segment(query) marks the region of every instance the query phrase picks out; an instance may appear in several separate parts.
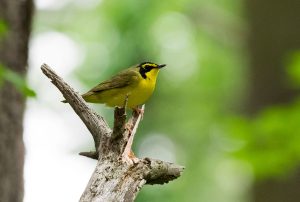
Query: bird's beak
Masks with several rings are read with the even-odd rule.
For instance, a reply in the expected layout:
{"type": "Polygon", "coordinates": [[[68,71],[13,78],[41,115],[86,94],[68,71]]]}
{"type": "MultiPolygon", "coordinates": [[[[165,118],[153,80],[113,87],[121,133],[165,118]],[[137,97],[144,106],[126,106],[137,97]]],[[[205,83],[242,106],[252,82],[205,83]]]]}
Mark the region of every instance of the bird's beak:
{"type": "Polygon", "coordinates": [[[158,65],[158,68],[160,69],[166,66],[166,64],[162,64],[158,65]]]}

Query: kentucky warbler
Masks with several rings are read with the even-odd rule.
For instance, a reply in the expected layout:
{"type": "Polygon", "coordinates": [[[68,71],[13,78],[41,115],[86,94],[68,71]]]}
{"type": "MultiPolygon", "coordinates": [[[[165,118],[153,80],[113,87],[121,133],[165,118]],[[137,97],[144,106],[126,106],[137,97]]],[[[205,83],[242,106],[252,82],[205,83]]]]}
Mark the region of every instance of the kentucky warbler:
{"type": "Polygon", "coordinates": [[[127,107],[134,109],[139,105],[143,104],[149,99],[152,94],[154,90],[158,73],[161,68],[167,66],[164,64],[159,65],[151,62],[144,62],[124,70],[120,72],[111,78],[99,84],[81,96],[86,102],[95,103],[101,103],[105,104],[110,107],[116,107],[114,106],[123,107],[126,97],[128,96],[128,100],[127,107]]]}

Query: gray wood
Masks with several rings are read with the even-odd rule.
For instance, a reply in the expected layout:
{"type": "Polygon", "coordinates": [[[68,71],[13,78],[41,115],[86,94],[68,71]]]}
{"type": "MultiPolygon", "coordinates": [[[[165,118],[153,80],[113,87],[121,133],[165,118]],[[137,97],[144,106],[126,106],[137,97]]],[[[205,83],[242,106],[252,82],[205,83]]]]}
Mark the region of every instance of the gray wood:
{"type": "MultiPolygon", "coordinates": [[[[141,159],[131,156],[131,147],[134,135],[141,119],[141,114],[135,112],[126,124],[126,110],[123,108],[115,108],[114,130],[112,131],[102,117],[98,115],[86,105],[81,96],[77,93],[66,83],[47,65],[43,64],[41,68],[44,74],[51,79],[52,83],[59,89],[67,101],[84,123],[91,133],[95,142],[95,151],[89,152],[80,152],[81,155],[98,160],[97,165],[89,181],[87,186],[80,199],[80,202],[108,202],[112,201],[129,202],[133,201],[144,184],[164,184],[179,177],[184,169],[184,167],[175,164],[149,158],[141,159]]],[[[127,106],[125,101],[124,106],[127,106]]]]}

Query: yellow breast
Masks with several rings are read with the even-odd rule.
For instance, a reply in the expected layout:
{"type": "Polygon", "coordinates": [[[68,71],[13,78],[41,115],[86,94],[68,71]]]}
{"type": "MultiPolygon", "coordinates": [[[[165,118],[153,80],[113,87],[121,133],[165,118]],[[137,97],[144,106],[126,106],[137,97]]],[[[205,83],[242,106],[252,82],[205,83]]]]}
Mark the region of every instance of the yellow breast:
{"type": "Polygon", "coordinates": [[[130,90],[128,102],[128,107],[132,108],[145,103],[150,97],[152,94],[155,88],[155,86],[156,80],[150,79],[151,78],[141,79],[137,86],[130,90]]]}
{"type": "Polygon", "coordinates": [[[117,106],[121,107],[124,105],[124,101],[127,95],[128,95],[128,100],[127,107],[130,108],[134,108],[139,105],[143,104],[149,99],[155,89],[156,79],[159,70],[157,69],[156,69],[152,71],[147,73],[147,78],[143,79],[145,78],[140,77],[136,82],[136,83],[123,88],[116,89],[112,89],[104,92],[102,95],[103,99],[102,100],[106,105],[112,107],[117,106]]]}

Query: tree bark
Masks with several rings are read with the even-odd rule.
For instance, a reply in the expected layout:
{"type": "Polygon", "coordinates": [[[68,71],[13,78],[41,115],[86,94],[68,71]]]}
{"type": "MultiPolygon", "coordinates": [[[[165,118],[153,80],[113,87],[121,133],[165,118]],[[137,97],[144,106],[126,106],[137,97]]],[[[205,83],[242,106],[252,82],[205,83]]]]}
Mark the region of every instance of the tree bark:
{"type": "MultiPolygon", "coordinates": [[[[285,70],[285,59],[288,54],[300,48],[300,25],[299,0],[288,0],[284,1],[278,0],[247,0],[246,3],[249,19],[250,37],[248,42],[249,46],[250,62],[250,86],[248,102],[244,107],[249,115],[254,115],[261,110],[275,104],[283,104],[288,103],[298,96],[299,92],[292,88],[288,84],[288,77],[285,70]]],[[[300,184],[300,171],[291,176],[285,178],[287,179],[271,179],[255,183],[253,190],[253,201],[258,202],[264,202],[268,201],[277,202],[296,202],[300,201],[300,194],[299,190],[300,184]]]]}
{"type": "Polygon", "coordinates": [[[65,98],[87,127],[91,133],[94,139],[96,152],[82,152],[79,154],[98,160],[96,168],[84,192],[81,197],[80,202],[107,202],[120,201],[129,202],[133,201],[144,184],[163,184],[179,177],[184,168],[175,164],[147,158],[143,159],[139,159],[132,154],[131,147],[134,135],[136,131],[142,115],[135,111],[126,124],[126,110],[127,98],[124,98],[125,102],[123,108],[115,108],[115,118],[113,130],[110,129],[102,117],[98,115],[86,105],[81,96],[77,93],[67,84],[52,70],[45,64],[41,66],[43,72],[61,92],[65,98]]]}
{"type": "Polygon", "coordinates": [[[248,101],[245,106],[245,110],[250,114],[254,114],[263,109],[274,104],[280,104],[289,103],[299,92],[289,86],[288,77],[286,72],[285,61],[288,54],[299,49],[300,47],[300,42],[299,38],[300,34],[300,25],[299,0],[288,0],[284,1],[278,0],[247,0],[246,3],[249,21],[249,40],[248,40],[250,68],[249,75],[249,92],[248,101]]]}
{"type": "MultiPolygon", "coordinates": [[[[6,81],[0,86],[0,201],[7,202],[21,202],[23,199],[23,173],[24,155],[23,132],[23,116],[25,105],[25,97],[10,83],[6,81]]],[[[0,35],[0,64],[5,67],[25,77],[27,63],[28,49],[28,44],[33,6],[31,0],[0,0],[0,21],[5,28],[0,35]]]]}

